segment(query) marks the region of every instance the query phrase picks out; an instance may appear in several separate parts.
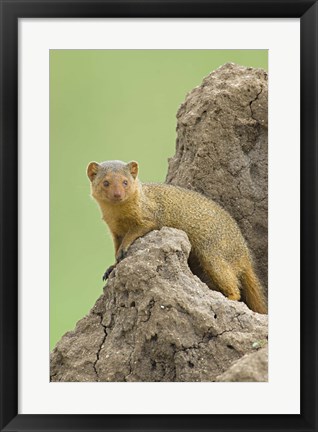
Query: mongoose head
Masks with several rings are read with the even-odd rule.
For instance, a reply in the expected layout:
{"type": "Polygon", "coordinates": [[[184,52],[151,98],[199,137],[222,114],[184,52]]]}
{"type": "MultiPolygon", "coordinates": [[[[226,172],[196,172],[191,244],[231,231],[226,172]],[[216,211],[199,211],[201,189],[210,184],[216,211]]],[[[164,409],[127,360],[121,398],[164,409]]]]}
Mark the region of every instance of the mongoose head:
{"type": "Polygon", "coordinates": [[[102,201],[114,204],[124,203],[129,197],[132,197],[138,188],[138,181],[137,177],[138,171],[138,163],[134,161],[127,163],[119,161],[107,161],[102,163],[92,162],[87,166],[87,175],[91,182],[91,188],[92,196],[98,201],[102,201]]]}

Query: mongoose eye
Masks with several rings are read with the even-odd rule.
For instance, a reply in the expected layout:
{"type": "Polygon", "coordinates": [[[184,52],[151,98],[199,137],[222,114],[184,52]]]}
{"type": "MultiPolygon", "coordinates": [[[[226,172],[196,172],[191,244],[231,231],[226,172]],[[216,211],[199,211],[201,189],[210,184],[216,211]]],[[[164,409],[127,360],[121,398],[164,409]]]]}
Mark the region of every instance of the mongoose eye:
{"type": "Polygon", "coordinates": [[[126,180],[124,180],[123,183],[126,187],[128,185],[128,181],[126,180]]]}
{"type": "Polygon", "coordinates": [[[108,181],[104,181],[103,184],[106,188],[107,187],[109,186],[109,182],[108,181]]]}

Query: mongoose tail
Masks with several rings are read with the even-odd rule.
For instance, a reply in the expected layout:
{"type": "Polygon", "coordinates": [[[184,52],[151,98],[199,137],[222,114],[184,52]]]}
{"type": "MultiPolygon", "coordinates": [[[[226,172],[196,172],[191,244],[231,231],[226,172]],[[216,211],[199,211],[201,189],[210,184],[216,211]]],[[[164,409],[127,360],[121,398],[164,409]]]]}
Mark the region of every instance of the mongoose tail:
{"type": "Polygon", "coordinates": [[[267,307],[265,299],[263,294],[263,290],[261,285],[252,267],[251,263],[248,263],[248,265],[244,271],[241,276],[242,291],[242,295],[244,298],[246,303],[250,309],[256,312],[263,314],[267,314],[267,307]]]}

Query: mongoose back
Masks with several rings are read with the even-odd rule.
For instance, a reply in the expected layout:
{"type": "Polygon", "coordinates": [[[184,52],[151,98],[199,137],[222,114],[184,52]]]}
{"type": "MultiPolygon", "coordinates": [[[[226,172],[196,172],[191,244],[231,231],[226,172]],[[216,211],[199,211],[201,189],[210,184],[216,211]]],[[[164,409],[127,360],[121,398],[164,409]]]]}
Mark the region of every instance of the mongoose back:
{"type": "MultiPolygon", "coordinates": [[[[108,161],[100,163],[92,162],[87,166],[87,174],[91,182],[91,194],[100,206],[102,217],[112,233],[117,263],[124,257],[130,245],[138,238],[155,229],[159,229],[165,226],[180,229],[186,232],[192,247],[191,252],[199,263],[204,272],[213,283],[213,287],[221,292],[228,298],[232,300],[241,300],[241,295],[248,307],[256,312],[265,313],[267,309],[261,285],[254,271],[250,252],[237,224],[229,214],[215,202],[196,192],[166,184],[149,184],[141,183],[138,178],[138,163],[133,161],[128,163],[117,161],[108,161]]],[[[103,277],[107,278],[114,266],[109,268],[103,277]]]]}

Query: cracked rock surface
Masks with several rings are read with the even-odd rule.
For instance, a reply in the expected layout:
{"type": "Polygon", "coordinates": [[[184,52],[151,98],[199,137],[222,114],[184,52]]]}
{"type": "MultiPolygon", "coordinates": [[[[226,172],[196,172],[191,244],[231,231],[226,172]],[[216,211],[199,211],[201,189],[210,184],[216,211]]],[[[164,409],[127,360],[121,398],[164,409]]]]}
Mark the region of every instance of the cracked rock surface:
{"type": "Polygon", "coordinates": [[[169,160],[169,168],[166,182],[197,191],[216,201],[230,213],[238,223],[245,238],[254,256],[257,272],[267,292],[267,220],[268,206],[267,200],[268,188],[268,126],[267,118],[268,114],[267,74],[264,70],[240,66],[229,62],[207,76],[202,83],[188,94],[177,114],[177,140],[175,156],[169,160]]]}
{"type": "MultiPolygon", "coordinates": [[[[182,231],[165,227],[158,231],[153,231],[136,241],[129,250],[127,258],[120,262],[112,273],[102,294],[88,314],[78,322],[75,329],[65,334],[57,344],[51,354],[51,381],[140,381],[144,382],[165,381],[214,381],[229,369],[235,361],[242,359],[245,354],[256,352],[267,339],[267,316],[254,313],[243,303],[228,300],[221,293],[211,290],[195,276],[191,273],[187,262],[191,247],[186,234],[182,231]]],[[[257,378],[257,370],[253,376],[257,378]]]]}
{"type": "Polygon", "coordinates": [[[237,360],[228,370],[218,377],[217,377],[216,381],[225,382],[268,382],[268,351],[267,346],[255,352],[244,355],[241,359],[237,360]]]}

